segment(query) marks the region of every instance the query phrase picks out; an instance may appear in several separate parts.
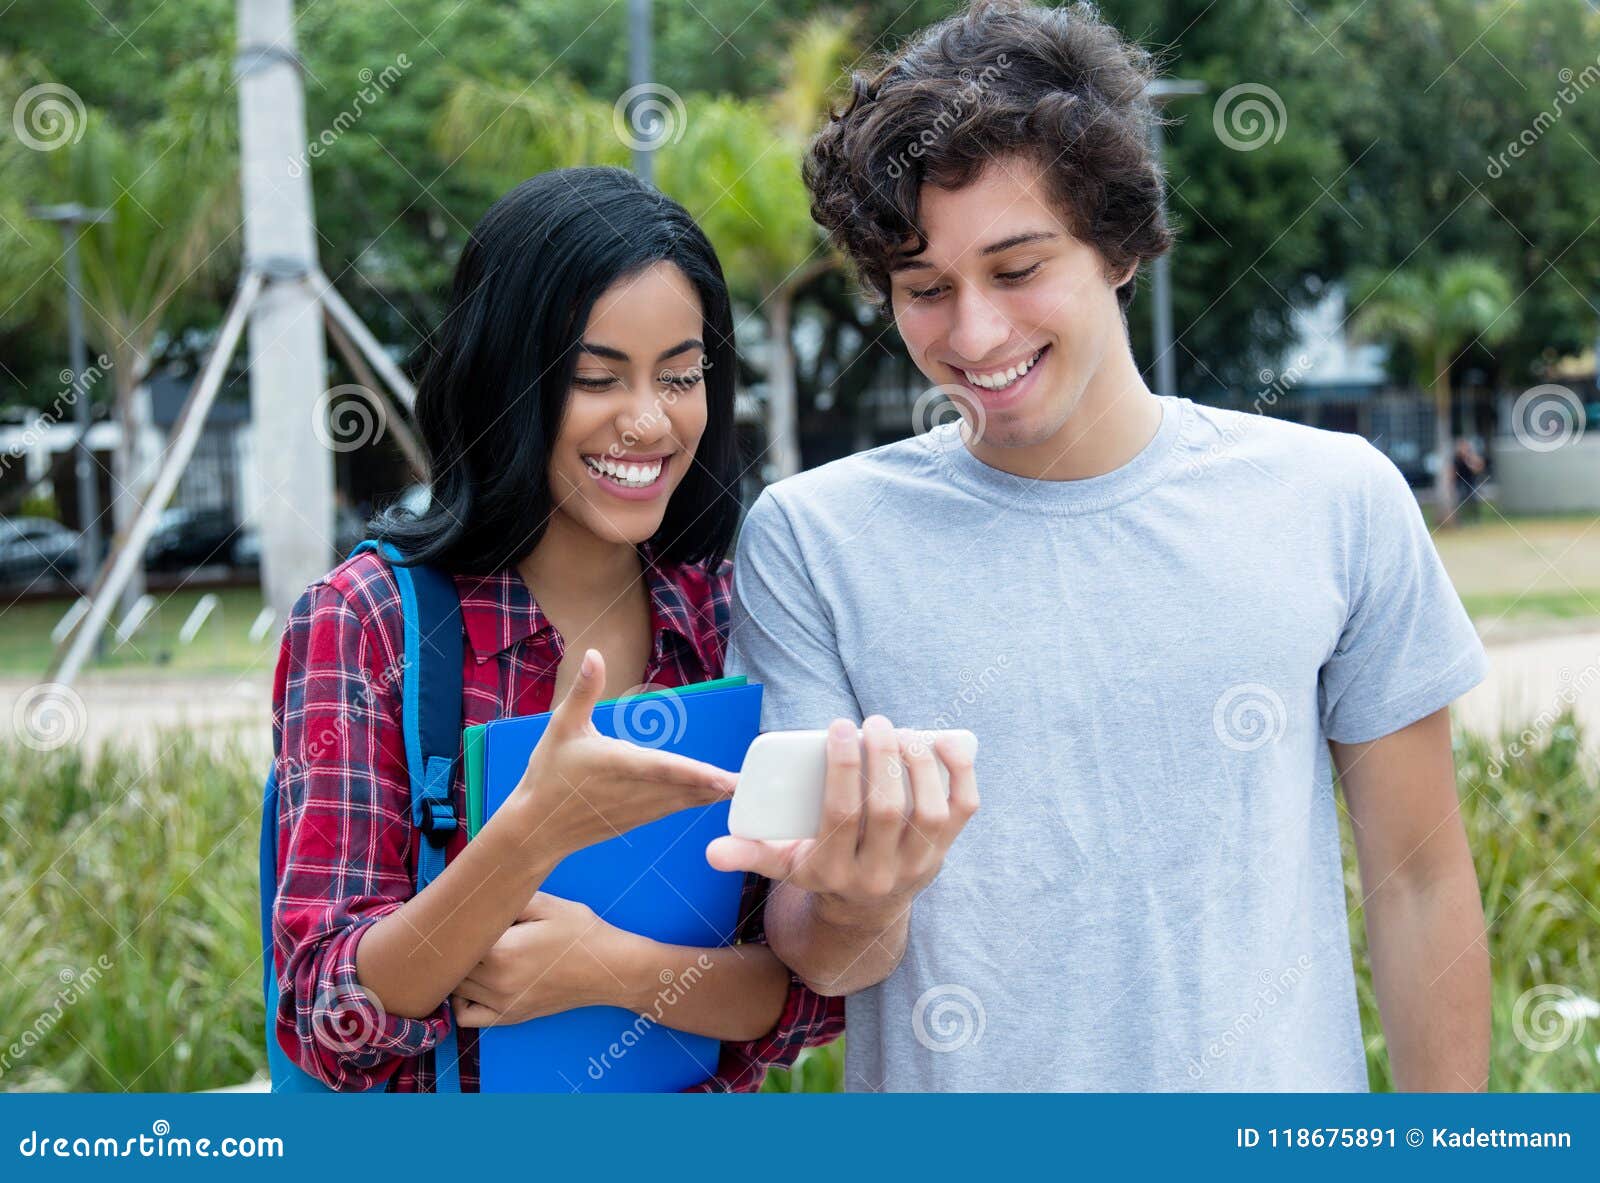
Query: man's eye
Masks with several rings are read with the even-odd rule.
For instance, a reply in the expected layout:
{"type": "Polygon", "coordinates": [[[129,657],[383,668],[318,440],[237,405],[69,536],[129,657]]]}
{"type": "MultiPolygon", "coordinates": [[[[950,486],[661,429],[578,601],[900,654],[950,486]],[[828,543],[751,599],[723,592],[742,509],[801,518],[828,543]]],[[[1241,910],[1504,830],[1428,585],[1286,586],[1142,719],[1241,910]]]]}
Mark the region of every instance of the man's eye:
{"type": "Polygon", "coordinates": [[[941,292],[941,288],[935,287],[924,289],[908,289],[908,294],[911,299],[921,301],[929,301],[936,298],[941,292]]]}
{"type": "Polygon", "coordinates": [[[1041,268],[1043,260],[1019,271],[997,273],[997,278],[1008,283],[1020,282],[1031,276],[1041,268]]]}

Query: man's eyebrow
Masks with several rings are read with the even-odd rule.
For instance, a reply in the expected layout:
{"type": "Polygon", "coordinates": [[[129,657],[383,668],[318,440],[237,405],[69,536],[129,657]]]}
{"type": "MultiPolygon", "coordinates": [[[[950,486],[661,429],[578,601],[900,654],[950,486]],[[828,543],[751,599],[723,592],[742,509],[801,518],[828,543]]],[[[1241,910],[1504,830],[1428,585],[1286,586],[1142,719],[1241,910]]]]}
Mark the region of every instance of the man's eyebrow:
{"type": "Polygon", "coordinates": [[[1016,234],[986,246],[980,252],[981,256],[990,256],[1018,246],[1057,238],[1058,234],[1054,231],[1038,230],[1016,234]]]}
{"type": "MultiPolygon", "coordinates": [[[[594,342],[582,341],[578,344],[580,351],[611,360],[627,362],[631,359],[627,353],[619,349],[594,342]]],[[[703,342],[697,338],[689,338],[661,352],[656,360],[663,361],[691,349],[704,350],[703,342]]]]}
{"type": "MultiPolygon", "coordinates": [[[[978,253],[983,257],[988,257],[1022,245],[1051,240],[1060,236],[1054,231],[1038,230],[1019,233],[985,246],[978,253]]],[[[893,260],[888,268],[890,273],[919,269],[930,269],[934,267],[931,262],[908,255],[900,255],[893,260]]]]}

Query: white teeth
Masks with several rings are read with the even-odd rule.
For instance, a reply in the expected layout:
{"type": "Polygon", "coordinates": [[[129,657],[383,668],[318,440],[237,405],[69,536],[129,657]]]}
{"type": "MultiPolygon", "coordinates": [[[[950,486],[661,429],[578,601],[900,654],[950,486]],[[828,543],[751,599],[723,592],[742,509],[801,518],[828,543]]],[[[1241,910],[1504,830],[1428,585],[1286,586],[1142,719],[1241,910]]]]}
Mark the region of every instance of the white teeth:
{"type": "Polygon", "coordinates": [[[645,487],[655,483],[661,472],[664,461],[658,460],[644,464],[633,464],[619,463],[613,459],[593,456],[584,456],[585,464],[597,475],[605,475],[617,483],[631,487],[645,487]]]}
{"type": "Polygon", "coordinates": [[[961,371],[973,385],[992,390],[1002,389],[1027,373],[1038,359],[1038,352],[1026,361],[1009,369],[988,374],[979,374],[969,371],[961,371]]]}

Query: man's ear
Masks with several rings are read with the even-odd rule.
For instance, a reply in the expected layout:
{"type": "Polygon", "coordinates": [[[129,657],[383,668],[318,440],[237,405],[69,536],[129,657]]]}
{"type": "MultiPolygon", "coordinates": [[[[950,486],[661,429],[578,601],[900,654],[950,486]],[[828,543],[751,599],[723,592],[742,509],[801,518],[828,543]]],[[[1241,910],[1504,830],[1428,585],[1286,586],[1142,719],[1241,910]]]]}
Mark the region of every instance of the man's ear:
{"type": "Polygon", "coordinates": [[[1125,270],[1121,275],[1115,278],[1112,284],[1113,289],[1117,289],[1121,287],[1131,280],[1136,273],[1140,262],[1136,258],[1125,270]]]}

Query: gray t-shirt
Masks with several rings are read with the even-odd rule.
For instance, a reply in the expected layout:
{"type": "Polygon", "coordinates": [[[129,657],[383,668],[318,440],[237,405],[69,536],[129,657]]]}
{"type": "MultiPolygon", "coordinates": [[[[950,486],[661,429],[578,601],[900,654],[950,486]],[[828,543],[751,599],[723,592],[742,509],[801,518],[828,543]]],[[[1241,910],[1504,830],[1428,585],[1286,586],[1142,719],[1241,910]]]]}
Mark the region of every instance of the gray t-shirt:
{"type": "Polygon", "coordinates": [[[940,876],[915,900],[905,960],[886,981],[847,1000],[847,1087],[853,1090],[1364,1090],[1366,1086],[1328,741],[1363,742],[1395,731],[1449,703],[1484,678],[1487,658],[1434,550],[1415,500],[1397,469],[1364,439],[1166,397],[1159,431],[1132,461],[1103,476],[1067,482],[1028,481],[984,465],[962,446],[954,424],[821,467],[770,487],[751,510],[738,546],[729,668],[765,684],[764,728],[815,728],[880,712],[900,726],[969,728],[979,736],[980,811],[952,847],[940,876]]]}

